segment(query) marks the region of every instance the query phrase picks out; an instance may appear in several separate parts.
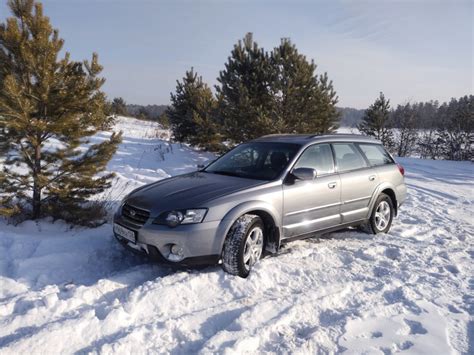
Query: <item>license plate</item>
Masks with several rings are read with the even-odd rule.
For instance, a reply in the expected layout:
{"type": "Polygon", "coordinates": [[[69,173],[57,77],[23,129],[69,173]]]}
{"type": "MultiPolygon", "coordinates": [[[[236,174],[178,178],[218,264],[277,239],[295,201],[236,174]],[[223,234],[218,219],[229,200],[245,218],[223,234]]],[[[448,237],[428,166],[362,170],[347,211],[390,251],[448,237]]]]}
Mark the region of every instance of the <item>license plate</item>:
{"type": "Polygon", "coordinates": [[[134,243],[136,243],[136,239],[135,232],[124,227],[118,224],[114,223],[113,229],[116,234],[134,243]]]}

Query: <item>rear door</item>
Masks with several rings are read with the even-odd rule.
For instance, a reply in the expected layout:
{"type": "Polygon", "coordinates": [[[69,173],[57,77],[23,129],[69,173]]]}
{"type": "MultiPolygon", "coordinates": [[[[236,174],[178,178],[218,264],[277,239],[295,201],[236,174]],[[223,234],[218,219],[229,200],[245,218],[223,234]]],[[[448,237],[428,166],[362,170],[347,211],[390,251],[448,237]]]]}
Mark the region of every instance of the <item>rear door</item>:
{"type": "Polygon", "coordinates": [[[313,181],[302,181],[289,178],[285,182],[283,186],[283,194],[284,198],[283,207],[283,217],[284,237],[288,238],[335,226],[340,223],[340,204],[341,186],[339,176],[335,171],[334,161],[330,144],[316,144],[309,147],[303,152],[293,168],[312,168],[316,170],[317,176],[313,181]]]}
{"type": "Polygon", "coordinates": [[[378,177],[376,171],[369,164],[354,143],[332,143],[337,171],[339,174],[341,182],[341,211],[342,223],[348,223],[361,220],[366,218],[368,214],[371,198],[378,184],[378,177]]]}

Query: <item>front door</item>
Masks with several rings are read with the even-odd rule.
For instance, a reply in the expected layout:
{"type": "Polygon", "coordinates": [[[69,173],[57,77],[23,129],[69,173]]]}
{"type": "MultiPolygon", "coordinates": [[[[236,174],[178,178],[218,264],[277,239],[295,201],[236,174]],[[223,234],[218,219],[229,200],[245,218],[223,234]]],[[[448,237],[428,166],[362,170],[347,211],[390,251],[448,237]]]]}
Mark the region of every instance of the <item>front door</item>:
{"type": "Polygon", "coordinates": [[[378,177],[375,170],[368,165],[367,162],[353,143],[333,143],[333,147],[338,171],[341,181],[341,207],[342,223],[348,223],[358,221],[364,219],[368,216],[370,201],[378,184],[378,177]]]}
{"type": "Polygon", "coordinates": [[[293,168],[312,168],[316,170],[317,175],[315,179],[311,181],[304,181],[292,179],[287,179],[283,187],[283,194],[284,198],[283,207],[283,218],[284,238],[289,238],[332,227],[337,225],[341,222],[340,211],[340,203],[341,185],[339,176],[335,171],[332,152],[329,144],[316,144],[307,148],[302,154],[293,168]]]}

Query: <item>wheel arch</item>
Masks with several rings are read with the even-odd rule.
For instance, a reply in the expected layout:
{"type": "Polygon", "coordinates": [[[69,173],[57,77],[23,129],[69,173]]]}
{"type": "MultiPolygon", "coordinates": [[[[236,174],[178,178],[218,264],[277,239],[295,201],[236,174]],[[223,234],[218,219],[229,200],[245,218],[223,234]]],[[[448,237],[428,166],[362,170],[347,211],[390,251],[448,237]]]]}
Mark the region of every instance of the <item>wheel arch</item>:
{"type": "Polygon", "coordinates": [[[266,250],[270,252],[274,253],[279,249],[281,236],[281,220],[280,213],[270,204],[260,201],[249,201],[234,207],[226,214],[219,225],[217,232],[217,235],[222,236],[220,244],[220,249],[222,253],[225,239],[231,227],[239,217],[245,214],[254,214],[259,216],[262,220],[264,224],[267,239],[266,242],[266,250]]]}
{"type": "Polygon", "coordinates": [[[382,192],[383,193],[387,195],[391,198],[392,202],[395,212],[395,217],[398,213],[398,203],[395,186],[389,183],[384,183],[380,185],[379,185],[375,191],[371,199],[371,201],[369,207],[369,213],[367,217],[368,219],[372,215],[373,209],[375,206],[375,202],[382,192]]]}
{"type": "Polygon", "coordinates": [[[390,188],[386,188],[379,193],[383,193],[389,196],[392,202],[393,207],[395,211],[395,217],[398,213],[398,207],[396,195],[394,190],[390,188]]]}

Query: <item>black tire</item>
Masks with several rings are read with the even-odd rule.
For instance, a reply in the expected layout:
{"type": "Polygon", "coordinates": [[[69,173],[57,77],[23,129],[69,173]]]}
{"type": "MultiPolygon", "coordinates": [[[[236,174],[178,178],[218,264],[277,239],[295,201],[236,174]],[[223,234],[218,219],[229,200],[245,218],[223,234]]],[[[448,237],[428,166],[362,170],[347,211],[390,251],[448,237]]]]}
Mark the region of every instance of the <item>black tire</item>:
{"type": "Polygon", "coordinates": [[[262,220],[258,215],[246,214],[237,219],[232,226],[227,235],[224,243],[222,259],[223,263],[222,264],[224,271],[233,275],[237,275],[245,279],[249,274],[253,265],[245,262],[244,259],[244,254],[246,247],[247,240],[251,233],[258,233],[258,229],[260,229],[262,233],[261,253],[257,259],[259,259],[263,253],[265,244],[264,225],[262,220]]]}
{"type": "Polygon", "coordinates": [[[387,233],[390,230],[395,212],[393,205],[392,199],[388,195],[381,193],[376,200],[369,220],[363,226],[363,230],[371,234],[387,233]],[[381,225],[380,221],[380,217],[376,215],[382,211],[379,209],[384,207],[385,202],[388,206],[389,210],[389,216],[384,218],[386,221],[386,223],[381,225]]]}

